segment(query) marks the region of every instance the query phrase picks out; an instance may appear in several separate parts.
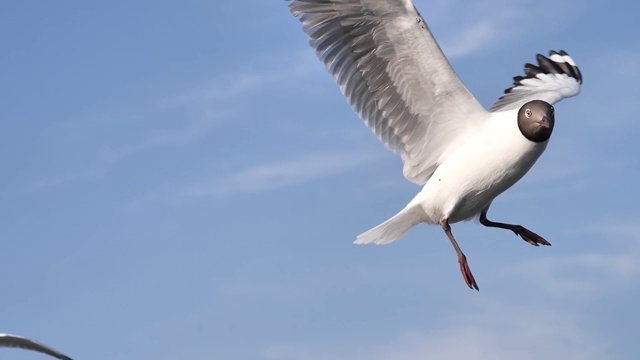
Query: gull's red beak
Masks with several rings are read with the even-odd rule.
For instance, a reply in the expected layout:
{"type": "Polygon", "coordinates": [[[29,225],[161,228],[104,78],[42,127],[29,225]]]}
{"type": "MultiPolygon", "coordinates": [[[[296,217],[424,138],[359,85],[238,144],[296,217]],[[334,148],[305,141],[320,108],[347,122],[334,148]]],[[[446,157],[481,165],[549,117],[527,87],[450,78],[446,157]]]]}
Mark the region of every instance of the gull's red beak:
{"type": "Polygon", "coordinates": [[[540,121],[536,122],[542,126],[542,127],[549,128],[550,126],[550,125],[546,116],[543,116],[543,117],[540,121]]]}

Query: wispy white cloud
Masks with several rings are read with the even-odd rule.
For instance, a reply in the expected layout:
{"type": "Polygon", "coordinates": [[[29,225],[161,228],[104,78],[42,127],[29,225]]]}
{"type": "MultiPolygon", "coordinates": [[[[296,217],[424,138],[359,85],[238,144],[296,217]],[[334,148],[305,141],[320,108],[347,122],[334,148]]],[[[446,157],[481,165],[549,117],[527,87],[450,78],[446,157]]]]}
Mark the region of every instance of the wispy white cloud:
{"type": "Polygon", "coordinates": [[[127,157],[143,152],[151,152],[160,148],[172,146],[187,146],[200,141],[247,106],[244,99],[253,93],[281,86],[296,86],[309,79],[309,75],[315,72],[322,73],[322,68],[312,51],[306,49],[293,54],[259,54],[247,64],[239,65],[237,69],[221,71],[214,75],[214,79],[193,85],[188,89],[147,102],[151,104],[145,108],[136,110],[135,114],[103,115],[91,121],[81,121],[67,122],[58,126],[73,129],[76,133],[79,127],[92,126],[85,132],[100,131],[121,128],[117,133],[127,133],[127,141],[117,138],[103,138],[110,143],[96,150],[100,171],[83,169],[67,174],[49,176],[32,182],[35,188],[46,188],[58,186],[70,182],[101,178],[118,162],[127,157]],[[148,124],[145,131],[140,132],[141,124],[148,124]],[[136,136],[128,129],[135,129],[136,136]]]}
{"type": "Polygon", "coordinates": [[[177,119],[185,123],[182,128],[162,129],[153,129],[134,142],[121,145],[110,146],[104,149],[100,153],[101,158],[110,162],[114,162],[128,155],[159,147],[183,145],[199,141],[226,117],[247,106],[248,104],[232,105],[233,100],[244,99],[252,93],[283,85],[291,86],[307,79],[309,75],[315,71],[320,72],[321,68],[311,51],[298,51],[291,58],[281,53],[276,56],[263,54],[252,60],[258,63],[251,66],[252,70],[231,70],[229,74],[222,72],[217,74],[214,80],[193,87],[180,93],[159,99],[154,106],[144,118],[151,118],[159,113],[170,110],[183,110],[186,114],[183,118],[177,119]],[[286,56],[288,61],[281,61],[286,56]]]}
{"type": "Polygon", "coordinates": [[[266,90],[278,86],[293,86],[308,80],[312,74],[326,76],[323,72],[320,64],[310,48],[296,51],[291,54],[279,54],[275,56],[262,55],[256,57],[255,61],[259,60],[256,64],[250,63],[239,68],[217,74],[214,78],[182,93],[166,97],[160,100],[156,106],[160,109],[171,108],[197,104],[218,104],[243,97],[255,92],[266,90]]]}
{"type": "Polygon", "coordinates": [[[632,45],[623,50],[616,49],[611,51],[606,51],[591,59],[584,59],[579,65],[585,77],[585,84],[578,100],[583,105],[572,109],[576,114],[576,119],[596,129],[619,127],[637,126],[637,114],[640,110],[640,103],[634,100],[640,97],[640,89],[637,85],[640,80],[640,71],[637,66],[640,61],[640,50],[634,49],[638,46],[632,45]],[[598,106],[593,104],[603,104],[598,106]]]}
{"type": "Polygon", "coordinates": [[[556,295],[565,295],[577,293],[592,293],[605,290],[610,291],[612,287],[618,286],[640,276],[640,254],[636,253],[623,252],[605,253],[588,252],[562,257],[550,257],[543,259],[524,263],[521,269],[530,281],[538,283],[540,287],[549,293],[556,295]]]}
{"type": "Polygon", "coordinates": [[[462,57],[491,47],[512,34],[504,30],[517,20],[518,16],[517,9],[508,7],[487,16],[477,16],[478,21],[463,29],[453,38],[447,40],[443,46],[445,54],[451,58],[462,57]]]}
{"type": "Polygon", "coordinates": [[[214,80],[193,86],[193,88],[174,95],[164,97],[158,100],[155,105],[144,118],[151,118],[155,115],[170,110],[184,110],[187,114],[182,118],[177,119],[184,123],[182,127],[167,129],[152,129],[134,142],[120,145],[113,145],[103,149],[100,153],[101,158],[109,162],[115,162],[128,155],[160,147],[184,145],[199,141],[220,124],[224,118],[241,110],[248,104],[232,105],[233,100],[244,99],[252,93],[287,84],[291,86],[307,79],[309,75],[315,71],[319,72],[321,68],[311,51],[299,51],[291,58],[287,57],[287,62],[282,61],[285,54],[257,56],[253,61],[259,62],[249,70],[231,70],[229,74],[219,73],[214,80]]]}
{"type": "MultiPolygon", "coordinates": [[[[181,93],[161,98],[144,118],[152,118],[153,114],[177,110],[185,111],[186,115],[180,119],[185,125],[176,129],[153,129],[134,142],[121,145],[110,146],[104,149],[100,153],[101,158],[110,162],[114,162],[128,155],[158,147],[184,145],[198,141],[204,137],[220,123],[224,117],[236,112],[237,109],[247,107],[246,103],[232,105],[233,100],[244,100],[254,92],[263,91],[283,83],[285,79],[290,83],[290,79],[303,79],[311,72],[320,68],[310,51],[300,51],[291,58],[283,59],[285,55],[272,56],[266,55],[258,56],[259,61],[251,66],[252,70],[233,69],[228,73],[220,73],[216,75],[215,79],[195,86],[181,93]]],[[[249,66],[245,64],[241,68],[249,66]]]]}
{"type": "Polygon", "coordinates": [[[100,179],[104,177],[106,173],[106,169],[102,168],[94,168],[82,172],[74,173],[69,173],[61,175],[49,177],[37,180],[32,183],[32,187],[39,189],[45,189],[64,185],[80,181],[100,179]]]}
{"type": "Polygon", "coordinates": [[[282,263],[283,258],[278,256],[265,256],[260,258],[246,259],[234,269],[229,269],[228,273],[216,280],[213,286],[215,290],[216,296],[219,300],[240,301],[244,299],[248,299],[261,302],[268,301],[304,301],[305,297],[308,296],[300,286],[292,286],[292,280],[284,281],[279,277],[272,275],[279,272],[278,265],[282,263]]]}
{"type": "MultiPolygon", "coordinates": [[[[582,148],[582,144],[569,138],[564,138],[558,139],[552,138],[548,148],[535,166],[527,176],[522,181],[523,184],[531,184],[545,182],[556,182],[559,180],[565,180],[583,173],[587,171],[589,167],[589,162],[582,148]]],[[[560,137],[561,133],[556,136],[560,137]]]]}
{"type": "Polygon", "coordinates": [[[371,156],[360,154],[319,153],[321,154],[310,154],[286,161],[258,164],[236,172],[217,177],[210,181],[191,186],[183,192],[188,196],[195,197],[218,197],[242,193],[268,191],[301,184],[351,170],[370,163],[374,160],[371,156]]]}
{"type": "Polygon", "coordinates": [[[640,68],[638,64],[640,61],[640,53],[631,49],[626,48],[613,53],[608,53],[597,60],[600,66],[601,67],[610,69],[611,74],[621,79],[627,79],[630,81],[640,78],[640,68]],[[615,64],[615,66],[611,66],[611,64],[615,64]]]}
{"type": "Polygon", "coordinates": [[[310,349],[305,348],[301,346],[293,345],[275,344],[269,346],[263,350],[262,355],[263,360],[299,360],[332,359],[329,357],[325,357],[325,355],[314,354],[310,349]]]}
{"type": "Polygon", "coordinates": [[[544,300],[544,305],[537,296],[535,300],[522,300],[527,294],[511,294],[505,299],[498,300],[492,296],[472,300],[461,313],[442,311],[448,314],[443,322],[425,324],[424,328],[408,329],[385,341],[357,342],[346,341],[322,347],[315,345],[295,343],[278,343],[267,346],[263,349],[262,358],[266,360],[377,360],[474,359],[478,360],[545,359],[555,360],[574,359],[623,359],[611,345],[617,340],[591,325],[593,321],[592,315],[576,309],[574,299],[578,296],[583,302],[603,294],[610,295],[617,285],[621,288],[640,278],[640,229],[637,221],[606,221],[588,231],[601,233],[604,241],[611,241],[614,249],[603,253],[585,252],[573,255],[557,256],[535,261],[526,261],[508,276],[526,278],[532,293],[538,295],[546,293],[565,296],[570,302],[544,300]],[[520,299],[513,301],[506,300],[514,295],[520,299]],[[621,237],[627,239],[621,243],[617,239],[621,237]]]}
{"type": "Polygon", "coordinates": [[[521,359],[526,360],[543,359],[554,360],[577,359],[616,359],[614,355],[600,335],[591,332],[574,317],[559,311],[542,309],[538,306],[528,306],[524,304],[516,306],[493,300],[480,303],[464,313],[451,316],[445,324],[435,324],[433,330],[408,330],[385,343],[354,344],[350,348],[337,349],[333,348],[313,349],[298,345],[274,344],[264,349],[262,358],[266,360],[397,360],[452,359],[501,360],[521,359]]]}
{"type": "Polygon", "coordinates": [[[546,0],[538,1],[535,7],[528,1],[491,0],[480,3],[470,3],[459,0],[442,0],[434,2],[416,1],[417,7],[422,10],[426,20],[436,32],[437,37],[446,55],[450,58],[463,57],[475,53],[489,50],[501,44],[516,41],[523,35],[533,30],[540,33],[540,23],[545,23],[545,30],[550,31],[554,24],[563,24],[563,21],[554,21],[570,11],[574,17],[585,1],[578,1],[571,3],[573,7],[563,6],[546,0]],[[454,22],[440,23],[440,19],[460,19],[454,22]],[[555,11],[547,11],[551,5],[555,11]],[[445,27],[448,31],[439,31],[445,27]]]}
{"type": "MultiPolygon", "coordinates": [[[[32,182],[34,188],[44,189],[60,186],[72,182],[101,179],[105,177],[113,166],[119,161],[127,157],[146,151],[153,151],[159,148],[174,146],[185,146],[199,141],[204,138],[221,124],[223,123],[222,114],[211,112],[202,113],[199,117],[188,119],[178,119],[171,124],[159,129],[158,124],[152,129],[143,132],[139,138],[124,143],[108,145],[97,151],[97,159],[93,160],[93,164],[91,167],[59,175],[48,176],[32,182]]],[[[112,126],[121,126],[124,130],[125,125],[116,122],[112,126]]]]}
{"type": "Polygon", "coordinates": [[[608,221],[588,229],[592,232],[599,232],[603,240],[611,244],[605,251],[595,252],[597,251],[582,252],[568,255],[550,257],[522,263],[518,271],[513,275],[520,276],[525,276],[527,280],[538,284],[540,288],[553,295],[568,295],[578,293],[600,293],[617,288],[623,288],[628,284],[640,278],[640,227],[636,225],[638,221],[632,221],[628,223],[614,222],[608,221]],[[625,241],[619,241],[620,237],[625,241]]]}
{"type": "Polygon", "coordinates": [[[222,121],[218,121],[219,116],[212,114],[208,114],[207,118],[202,120],[195,120],[176,128],[170,128],[154,129],[149,131],[135,142],[108,146],[100,151],[100,156],[101,160],[110,163],[116,162],[127,156],[141,152],[155,149],[161,147],[187,145],[199,141],[216,128],[222,121]]]}

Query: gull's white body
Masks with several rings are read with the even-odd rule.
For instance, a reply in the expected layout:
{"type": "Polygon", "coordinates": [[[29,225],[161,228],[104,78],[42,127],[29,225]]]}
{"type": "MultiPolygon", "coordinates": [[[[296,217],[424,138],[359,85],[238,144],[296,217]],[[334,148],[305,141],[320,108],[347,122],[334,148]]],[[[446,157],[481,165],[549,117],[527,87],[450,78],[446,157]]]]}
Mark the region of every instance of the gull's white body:
{"type": "Polygon", "coordinates": [[[548,141],[540,143],[531,142],[521,135],[514,120],[514,112],[493,113],[485,130],[476,135],[458,149],[441,164],[415,199],[425,211],[426,217],[425,221],[431,223],[439,223],[446,218],[452,223],[467,220],[479,214],[481,210],[487,207],[493,199],[513,185],[527,173],[546,148],[548,141]]]}
{"type": "Polygon", "coordinates": [[[520,132],[514,119],[517,115],[517,110],[489,113],[487,119],[477,119],[486,126],[456,150],[441,164],[436,169],[423,188],[403,210],[383,224],[360,235],[355,243],[362,244],[370,243],[385,244],[399,239],[412,227],[421,222],[439,224],[446,218],[451,223],[467,220],[475,217],[490,205],[494,198],[512,186],[528,172],[547,147],[548,141],[537,143],[528,140],[520,132]]]}
{"type": "Polygon", "coordinates": [[[514,78],[514,85],[487,111],[464,85],[449,63],[422,17],[410,0],[289,0],[291,13],[299,18],[312,46],[356,113],[388,148],[401,156],[404,165],[403,172],[407,179],[424,187],[404,209],[382,224],[358,236],[357,244],[386,244],[399,239],[419,222],[447,225],[483,214],[496,196],[508,189],[525,175],[545,150],[548,140],[537,142],[527,139],[519,127],[519,108],[536,100],[551,104],[580,93],[582,77],[573,60],[565,51],[551,52],[549,58],[537,55],[538,66],[526,64],[525,75],[514,78]]]}

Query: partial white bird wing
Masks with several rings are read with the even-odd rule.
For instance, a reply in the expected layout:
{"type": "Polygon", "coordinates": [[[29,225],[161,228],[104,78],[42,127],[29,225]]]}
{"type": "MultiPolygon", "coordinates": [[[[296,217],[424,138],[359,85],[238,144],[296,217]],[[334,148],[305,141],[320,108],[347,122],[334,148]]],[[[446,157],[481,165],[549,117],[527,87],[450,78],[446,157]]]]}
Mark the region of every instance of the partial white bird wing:
{"type": "Polygon", "coordinates": [[[493,112],[510,110],[519,108],[527,102],[533,100],[543,100],[551,104],[553,104],[565,98],[579,95],[583,79],[580,71],[573,60],[565,51],[561,50],[560,52],[550,51],[548,58],[538,53],[536,57],[538,65],[527,63],[524,70],[526,76],[518,76],[514,77],[513,86],[505,90],[505,94],[494,103],[490,110],[493,112]]]}
{"type": "Polygon", "coordinates": [[[0,334],[0,347],[19,348],[38,352],[49,355],[56,358],[63,360],[72,360],[71,358],[48,347],[26,338],[14,335],[8,334],[0,334]]]}
{"type": "Polygon", "coordinates": [[[304,31],[310,36],[310,43],[340,87],[351,106],[386,146],[401,156],[404,164],[404,174],[407,179],[423,185],[442,162],[480,127],[485,125],[482,120],[489,115],[461,81],[444,55],[425,22],[410,0],[289,0],[291,13],[300,19],[304,31]]]}

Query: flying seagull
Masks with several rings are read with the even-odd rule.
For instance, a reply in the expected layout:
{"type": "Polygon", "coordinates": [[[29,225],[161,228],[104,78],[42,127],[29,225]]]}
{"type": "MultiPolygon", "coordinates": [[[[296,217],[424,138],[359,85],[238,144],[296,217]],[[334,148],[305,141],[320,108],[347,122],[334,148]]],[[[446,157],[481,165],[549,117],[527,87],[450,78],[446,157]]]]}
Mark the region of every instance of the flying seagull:
{"type": "Polygon", "coordinates": [[[512,86],[486,111],[456,74],[434,38],[423,18],[410,0],[287,0],[292,14],[299,18],[313,48],[337,83],[353,109],[387,147],[402,157],[404,177],[424,187],[399,213],[383,223],[357,237],[356,244],[387,244],[402,238],[411,228],[420,223],[439,224],[455,249],[462,274],[469,288],[479,290],[466,259],[451,231],[451,224],[476,218],[485,226],[509,229],[532,245],[551,245],[544,238],[522,226],[490,221],[486,215],[493,200],[524,176],[545,150],[555,124],[554,102],[579,94],[583,78],[573,59],[564,51],[551,51],[548,57],[537,54],[537,65],[525,64],[524,75],[515,77],[512,86]]]}
{"type": "Polygon", "coordinates": [[[72,360],[71,358],[52,349],[46,346],[29,339],[22,337],[14,335],[8,334],[4,334],[0,333],[0,347],[17,348],[34,351],[49,355],[55,358],[63,360],[72,360]]]}

